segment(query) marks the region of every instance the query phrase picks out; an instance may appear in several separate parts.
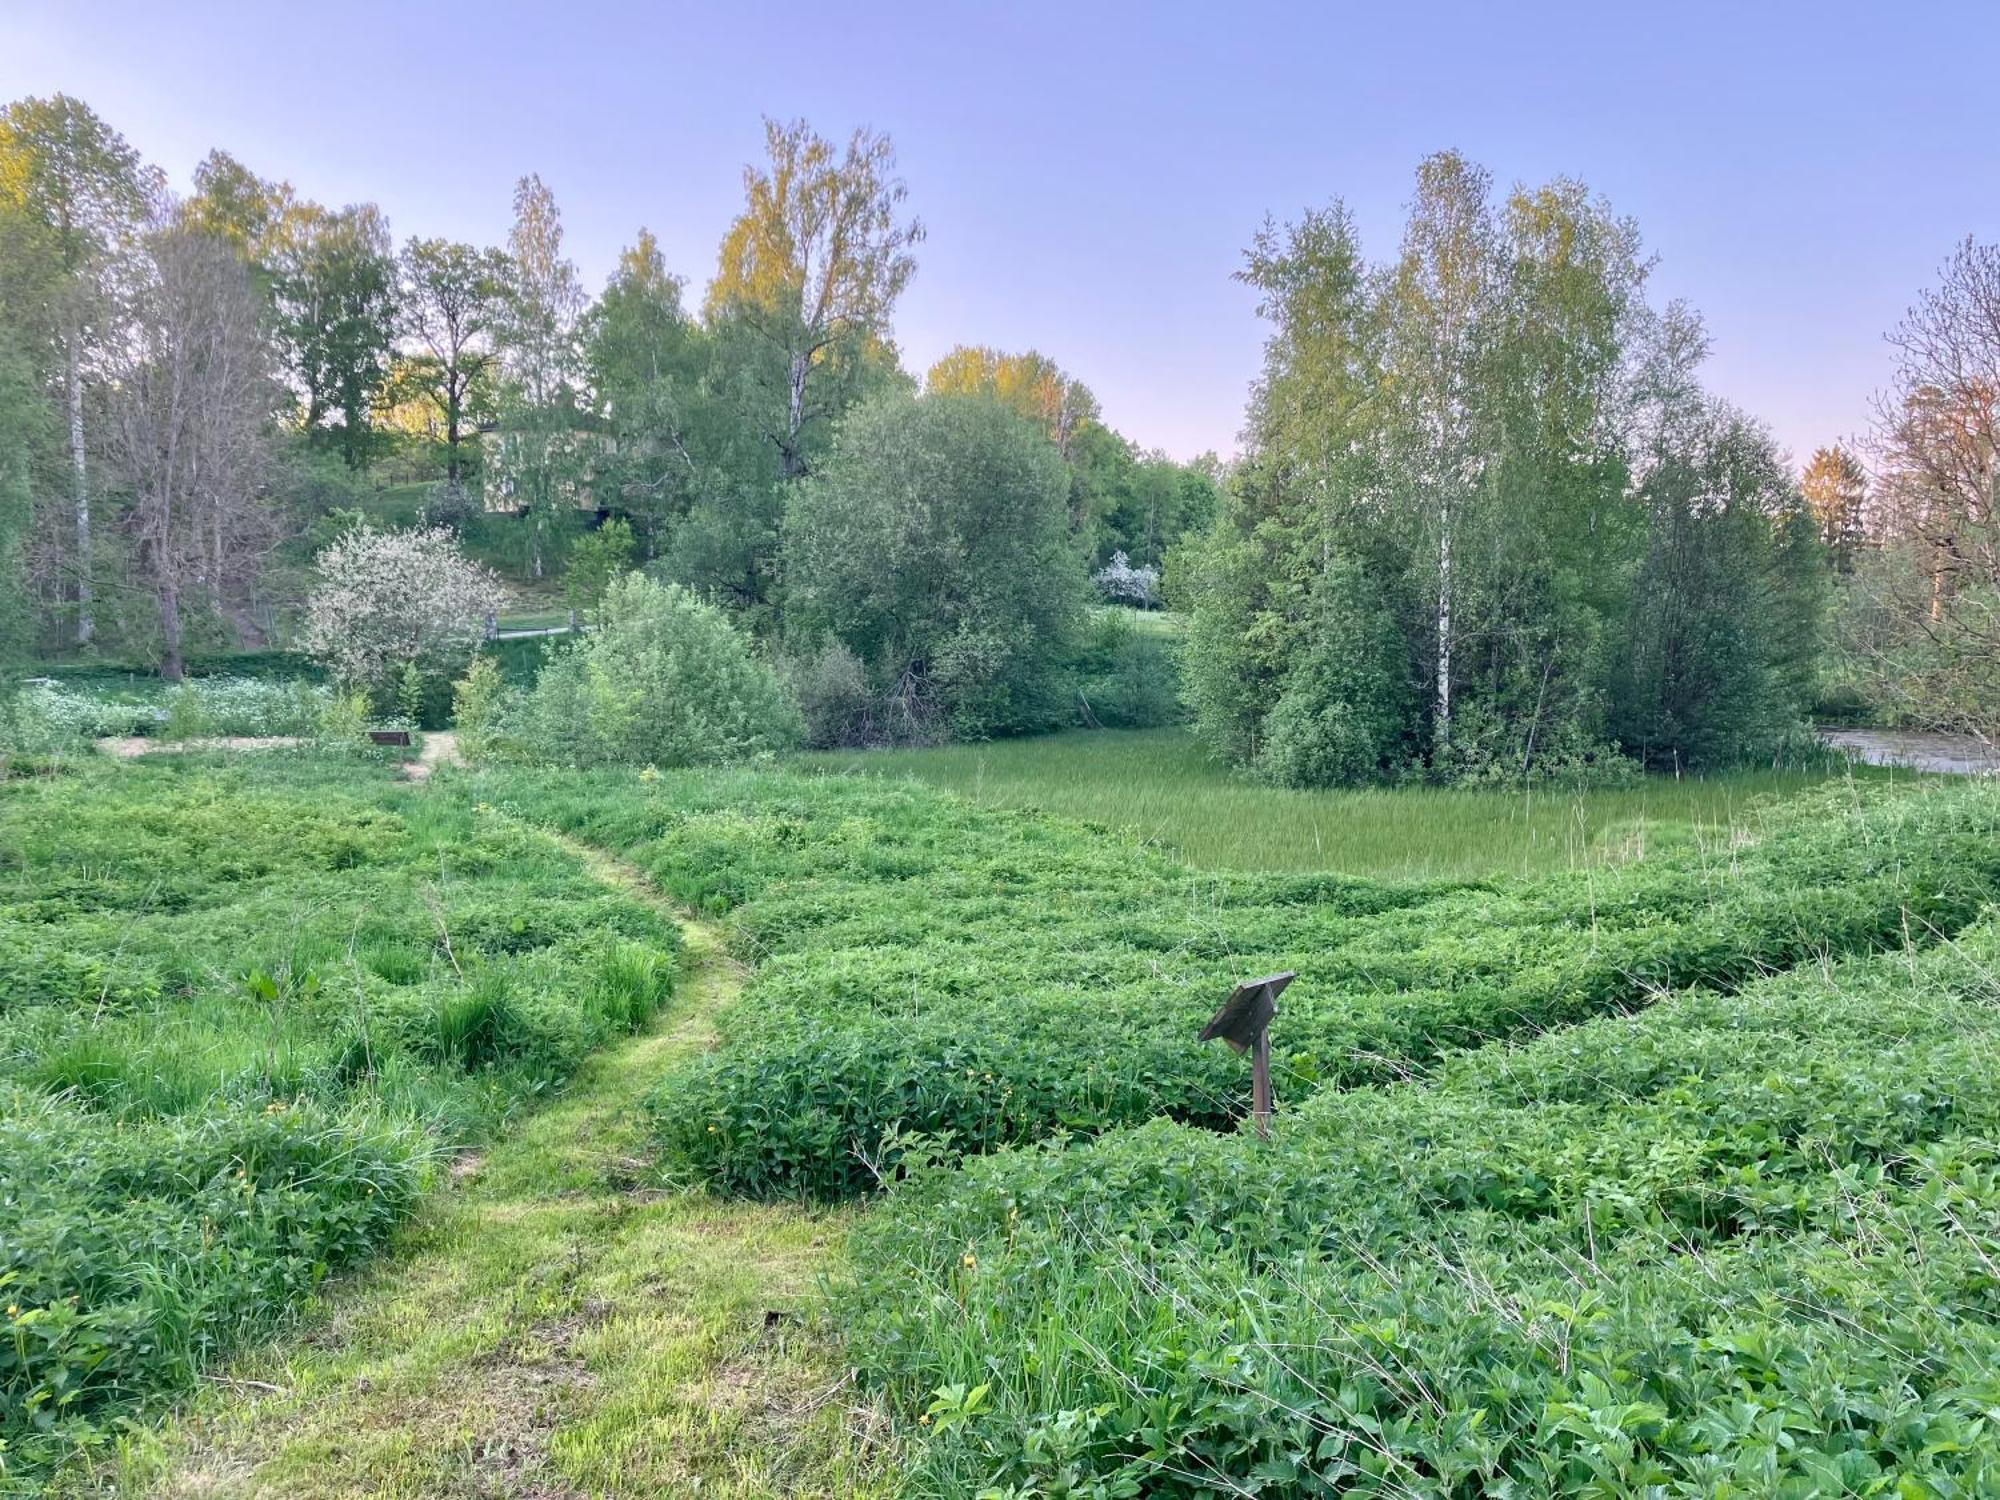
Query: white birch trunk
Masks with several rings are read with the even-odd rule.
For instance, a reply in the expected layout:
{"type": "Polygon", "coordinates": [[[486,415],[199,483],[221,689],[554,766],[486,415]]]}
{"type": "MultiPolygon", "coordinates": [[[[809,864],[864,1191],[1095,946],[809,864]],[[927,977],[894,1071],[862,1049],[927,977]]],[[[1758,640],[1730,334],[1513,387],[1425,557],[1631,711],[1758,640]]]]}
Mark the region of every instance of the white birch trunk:
{"type": "Polygon", "coordinates": [[[1434,712],[1434,741],[1438,751],[1449,747],[1451,716],[1452,617],[1452,535],[1449,503],[1442,508],[1439,547],[1439,583],[1437,603],[1437,677],[1434,712]]]}
{"type": "Polygon", "coordinates": [[[71,447],[76,556],[76,592],[78,609],[75,636],[78,645],[89,645],[94,634],[92,571],[92,523],[88,486],[79,331],[72,325],[66,336],[66,350],[69,439],[71,447]]]}

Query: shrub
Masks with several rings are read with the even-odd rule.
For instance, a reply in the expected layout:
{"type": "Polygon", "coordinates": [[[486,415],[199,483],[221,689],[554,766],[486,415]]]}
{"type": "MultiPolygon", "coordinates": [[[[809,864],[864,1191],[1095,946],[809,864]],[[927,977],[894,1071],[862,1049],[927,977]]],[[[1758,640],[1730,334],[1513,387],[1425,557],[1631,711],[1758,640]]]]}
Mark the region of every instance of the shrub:
{"type": "Polygon", "coordinates": [[[1069,473],[1052,444],[1029,423],[988,397],[893,395],[865,402],[844,418],[832,453],[785,508],[783,549],[788,626],[809,640],[834,635],[875,672],[877,692],[913,707],[934,701],[940,721],[961,738],[1056,728],[1073,716],[1067,673],[1082,622],[1084,577],[1069,536],[1069,473]]]}
{"type": "Polygon", "coordinates": [[[1078,672],[1079,715],[1085,727],[1154,728],[1178,722],[1181,718],[1178,641],[1161,631],[1135,627],[1129,610],[1120,608],[1097,611],[1078,672]]]}
{"type": "Polygon", "coordinates": [[[492,659],[483,655],[475,658],[453,689],[453,721],[459,753],[470,763],[480,763],[494,752],[504,710],[508,701],[508,690],[499,665],[492,659]]]}
{"type": "Polygon", "coordinates": [[[412,662],[427,676],[450,676],[465,667],[484,637],[487,616],[500,608],[500,588],[492,572],[464,558],[453,535],[443,528],[380,532],[363,525],[343,534],[322,551],[317,561],[318,581],[308,601],[302,637],[305,648],[343,683],[385,697],[392,689],[392,676],[412,662]]]}
{"type": "Polygon", "coordinates": [[[519,751],[525,758],[582,765],[628,764],[670,767],[724,763],[792,747],[803,733],[797,712],[775,670],[759,659],[721,611],[680,588],[633,573],[609,588],[598,629],[553,657],[523,701],[518,718],[519,751]]]}
{"type": "Polygon", "coordinates": [[[1160,570],[1150,565],[1131,566],[1127,555],[1122,549],[1114,552],[1106,566],[1092,574],[1092,581],[1103,598],[1109,603],[1147,609],[1158,607],[1160,600],[1160,570]]]}
{"type": "Polygon", "coordinates": [[[1336,556],[1315,586],[1312,624],[1285,677],[1281,693],[1265,721],[1256,763],[1262,774],[1285,785],[1306,787],[1356,784],[1386,776],[1408,757],[1403,730],[1414,708],[1405,651],[1393,616],[1383,605],[1366,574],[1346,556],[1336,556]]]}
{"type": "Polygon", "coordinates": [[[862,662],[840,640],[828,637],[818,649],[782,658],[781,669],[803,717],[805,742],[812,749],[885,743],[885,729],[862,662]]]}

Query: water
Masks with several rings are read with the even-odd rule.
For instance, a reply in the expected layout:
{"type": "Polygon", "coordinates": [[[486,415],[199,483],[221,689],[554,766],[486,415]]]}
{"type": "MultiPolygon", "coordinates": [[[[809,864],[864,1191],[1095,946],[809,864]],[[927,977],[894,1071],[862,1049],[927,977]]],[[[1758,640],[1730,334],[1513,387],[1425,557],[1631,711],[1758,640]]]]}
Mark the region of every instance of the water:
{"type": "Polygon", "coordinates": [[[2000,747],[1971,735],[1870,729],[1821,730],[1822,739],[1829,745],[1868,765],[1897,766],[1920,771],[1954,774],[2000,774],[2000,747]]]}

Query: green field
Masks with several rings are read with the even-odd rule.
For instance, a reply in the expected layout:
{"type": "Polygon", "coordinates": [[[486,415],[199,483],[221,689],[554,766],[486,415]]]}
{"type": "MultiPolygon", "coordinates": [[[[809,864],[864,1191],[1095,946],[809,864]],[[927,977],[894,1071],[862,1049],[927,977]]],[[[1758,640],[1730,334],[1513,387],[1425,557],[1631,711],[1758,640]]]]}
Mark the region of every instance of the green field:
{"type": "Polygon", "coordinates": [[[1185,730],[1087,732],[931,749],[821,753],[803,758],[806,765],[824,771],[914,778],[990,805],[1040,809],[1117,828],[1202,868],[1333,870],[1380,876],[1472,875],[1568,869],[1641,855],[1650,847],[1728,828],[1759,799],[1790,796],[1838,775],[1893,781],[1894,774],[1865,768],[1851,773],[1822,767],[1735,772],[1702,778],[1650,778],[1633,785],[1574,791],[1539,789],[1515,792],[1427,788],[1302,791],[1264,785],[1216,763],[1185,730]]]}
{"type": "Polygon", "coordinates": [[[278,754],[224,764],[176,758],[0,781],[0,1180],[7,1184],[0,1226],[0,1477],[103,1439],[129,1411],[191,1384],[218,1352],[283,1320],[334,1271],[379,1247],[457,1152],[493,1136],[570,1075],[592,1049],[644,1022],[671,990],[679,930],[653,908],[605,885],[549,837],[463,803],[420,796],[378,761],[278,754]]]}
{"type": "MultiPolygon", "coordinates": [[[[155,1496],[567,1494],[1178,1496],[1986,1493],[2000,1478],[1990,1422],[2000,1309],[2000,1026],[2000,789],[1972,782],[1790,777],[1636,788],[1575,799],[1605,824],[1572,858],[1522,850],[1510,799],[1385,792],[1372,858],[1393,868],[1396,799],[1411,842],[1456,819],[1459,869],[1408,880],[1317,870],[1207,868],[1070,818],[954,796],[911,777],[772,770],[442,770],[419,788],[379,761],[282,752],[97,764],[0,782],[0,1065],[5,1427],[0,1492],[155,1496]],[[1246,1063],[1196,1033],[1233,980],[1295,968],[1272,1038],[1281,1114],[1270,1143],[1241,1132],[1246,1063]],[[1646,857],[1610,860],[1609,809],[1619,798],[1646,857]]],[[[1150,757],[1257,806],[1268,836],[1294,798],[1220,778],[1173,735],[1078,735],[972,753],[1012,758],[1017,796],[1052,785],[1048,767],[1095,762],[1100,803],[1150,757]]]]}

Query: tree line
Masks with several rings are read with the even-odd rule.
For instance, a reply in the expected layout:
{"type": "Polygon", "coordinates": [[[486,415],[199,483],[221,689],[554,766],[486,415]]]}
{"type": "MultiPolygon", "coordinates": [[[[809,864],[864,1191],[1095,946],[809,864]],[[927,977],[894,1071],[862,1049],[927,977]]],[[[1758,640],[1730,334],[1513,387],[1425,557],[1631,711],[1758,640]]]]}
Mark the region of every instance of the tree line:
{"type": "Polygon", "coordinates": [[[397,245],[377,205],[321,206],[220,150],[206,157],[181,196],[86,104],[59,96],[17,101],[0,114],[0,555],[11,579],[7,643],[15,655],[90,649],[142,656],[176,677],[190,648],[259,642],[305,595],[312,557],[363,508],[370,485],[411,472],[434,478],[423,515],[449,525],[498,507],[513,517],[530,581],[575,565],[585,595],[633,563],[729,607],[750,630],[806,658],[839,643],[885,688],[918,681],[926,698],[951,698],[938,684],[1018,623],[980,613],[994,577],[1019,569],[1001,515],[1023,499],[953,482],[954,461],[1050,480],[1031,494],[1032,525],[1061,538],[1060,558],[1036,556],[1061,625],[1029,652],[1046,698],[1077,638],[1086,576],[1116,555],[1156,569],[1170,545],[1213,512],[1220,467],[1142,452],[1104,424],[1093,393],[1044,355],[960,347],[916,381],[893,344],[892,317],[923,240],[888,138],[866,131],[832,142],[800,122],[766,122],[767,161],[745,170],[744,199],[698,309],[643,228],[595,298],[567,253],[556,198],[536,175],[520,179],[505,245],[480,246],[418,236],[397,245]],[[788,515],[807,536],[805,489],[842,483],[835,434],[860,406],[879,408],[871,434],[907,429],[949,442],[970,422],[990,453],[922,455],[965,514],[902,512],[953,565],[937,635],[823,640],[814,582],[786,570],[788,515]],[[929,410],[956,402],[990,408],[998,417],[953,419],[929,410]]]}
{"type": "Polygon", "coordinates": [[[772,121],[698,307],[643,228],[595,297],[568,255],[557,200],[538,176],[520,178],[504,245],[394,238],[375,204],[328,208],[216,151],[180,196],[85,104],[57,95],[0,110],[0,647],[16,656],[80,650],[145,656],[172,678],[190,650],[260,642],[306,599],[314,566],[391,477],[424,479],[424,521],[462,529],[504,513],[526,581],[553,576],[587,610],[632,566],[727,611],[781,670],[820,743],[996,734],[1120,719],[1114,700],[1157,714],[1176,691],[1163,654],[1116,659],[1084,608],[1091,597],[1171,606],[1187,620],[1178,686],[1197,730],[1219,755],[1284,783],[1564,778],[1743,763],[1799,745],[1814,707],[1991,733],[2000,715],[2000,552],[1994,520],[2000,363],[2000,248],[1967,242],[1890,337],[1899,363],[1865,444],[1823,448],[1798,474],[1761,424],[1702,388],[1706,333],[1690,308],[1656,304],[1638,226],[1570,178],[1498,192],[1488,173],[1452,151],[1422,162],[1396,254],[1372,261],[1340,202],[1256,233],[1241,271],[1270,329],[1237,460],[1175,464],[1110,430],[1090,389],[1043,354],[963,345],[915,379],[894,344],[893,316],[925,238],[887,137],[772,121]]]}

